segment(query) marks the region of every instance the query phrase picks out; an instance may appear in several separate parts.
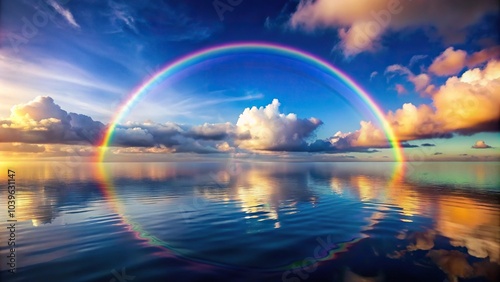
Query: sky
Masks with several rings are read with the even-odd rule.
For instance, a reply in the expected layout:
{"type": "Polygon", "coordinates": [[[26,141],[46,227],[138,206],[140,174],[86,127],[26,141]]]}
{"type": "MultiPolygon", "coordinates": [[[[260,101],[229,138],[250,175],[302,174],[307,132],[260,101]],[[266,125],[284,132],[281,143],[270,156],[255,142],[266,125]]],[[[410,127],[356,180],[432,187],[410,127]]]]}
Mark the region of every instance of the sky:
{"type": "MultiPolygon", "coordinates": [[[[0,0],[0,156],[5,161],[76,157],[92,160],[99,154],[103,138],[113,119],[136,88],[153,77],[159,70],[183,56],[208,48],[229,44],[255,42],[285,46],[308,53],[335,67],[364,89],[375,102],[400,142],[408,161],[500,161],[500,47],[498,35],[499,5],[496,0],[359,0],[355,1],[325,0],[187,0],[183,1],[53,0],[0,0]]],[[[249,158],[332,161],[393,161],[395,157],[386,133],[375,116],[337,76],[325,74],[311,63],[259,52],[234,54],[207,59],[161,80],[136,102],[116,125],[105,160],[127,161],[198,160],[209,158],[249,158]]]]}

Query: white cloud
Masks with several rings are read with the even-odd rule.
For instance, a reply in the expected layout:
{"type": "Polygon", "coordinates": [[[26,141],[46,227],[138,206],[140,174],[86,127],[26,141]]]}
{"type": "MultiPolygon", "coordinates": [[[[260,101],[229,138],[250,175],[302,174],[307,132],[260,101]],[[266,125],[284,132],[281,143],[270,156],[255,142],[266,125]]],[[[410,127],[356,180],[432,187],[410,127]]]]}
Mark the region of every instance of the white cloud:
{"type": "Polygon", "coordinates": [[[49,0],[48,2],[60,15],[64,17],[67,22],[71,25],[76,28],[80,28],[80,26],[75,20],[73,14],[68,10],[70,9],[66,9],[59,4],[56,0],[49,0]]]}
{"type": "Polygon", "coordinates": [[[286,151],[301,150],[305,150],[307,146],[306,139],[311,136],[314,130],[319,127],[323,122],[316,118],[300,119],[293,113],[285,115],[279,111],[280,102],[275,98],[270,105],[261,108],[254,107],[245,109],[243,113],[239,116],[236,126],[238,135],[249,135],[249,137],[238,141],[239,146],[246,149],[257,150],[273,150],[278,151],[282,150],[286,151]]]}

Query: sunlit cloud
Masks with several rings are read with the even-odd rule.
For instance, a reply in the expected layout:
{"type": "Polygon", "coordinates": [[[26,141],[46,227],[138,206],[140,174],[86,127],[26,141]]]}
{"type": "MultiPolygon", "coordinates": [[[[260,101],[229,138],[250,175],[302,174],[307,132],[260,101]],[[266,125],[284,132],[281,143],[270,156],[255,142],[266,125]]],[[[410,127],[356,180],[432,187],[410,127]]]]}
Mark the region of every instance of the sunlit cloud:
{"type": "MultiPolygon", "coordinates": [[[[439,87],[431,98],[433,104],[422,104],[417,106],[411,103],[405,103],[399,110],[387,112],[386,117],[399,139],[403,141],[432,138],[451,138],[453,133],[467,135],[482,132],[499,131],[498,122],[500,118],[500,70],[500,61],[492,60],[485,67],[471,69],[465,72],[459,77],[455,76],[448,78],[445,84],[439,87]]],[[[379,146],[388,140],[380,129],[369,122],[361,122],[361,129],[352,133],[339,133],[335,134],[338,143],[344,147],[353,146],[379,146]]],[[[392,70],[403,71],[405,70],[395,66],[392,70]]]]}
{"type": "Polygon", "coordinates": [[[32,144],[16,143],[0,143],[0,151],[5,152],[14,152],[35,153],[40,153],[45,152],[45,146],[41,145],[32,144]]]}
{"type": "Polygon", "coordinates": [[[290,28],[310,32],[318,30],[331,28],[337,30],[340,41],[336,46],[347,57],[354,56],[362,52],[373,51],[382,46],[381,37],[389,31],[400,31],[419,28],[435,30],[438,36],[448,43],[464,42],[467,28],[476,24],[487,14],[495,14],[498,10],[498,3],[493,0],[484,0],[472,2],[465,0],[457,1],[453,0],[435,1],[431,0],[419,1],[378,0],[344,1],[319,0],[315,1],[307,0],[301,0],[295,12],[291,15],[287,24],[290,28]]]}
{"type": "Polygon", "coordinates": [[[96,144],[101,137],[104,126],[103,124],[87,116],[74,113],[69,113],[62,109],[59,105],[55,104],[52,98],[45,96],[40,96],[29,102],[12,107],[10,117],[6,119],[0,119],[0,142],[18,142],[36,144],[96,144]]]}
{"type": "Polygon", "coordinates": [[[440,76],[456,75],[457,74],[466,67],[472,68],[490,60],[496,59],[500,59],[500,46],[494,46],[468,55],[466,51],[460,50],[458,49],[456,50],[452,47],[447,48],[444,52],[434,59],[433,63],[429,66],[429,71],[434,74],[440,76]]]}
{"type": "Polygon", "coordinates": [[[481,140],[478,140],[472,147],[472,148],[477,149],[483,149],[492,148],[492,147],[486,144],[485,141],[481,140]]]}

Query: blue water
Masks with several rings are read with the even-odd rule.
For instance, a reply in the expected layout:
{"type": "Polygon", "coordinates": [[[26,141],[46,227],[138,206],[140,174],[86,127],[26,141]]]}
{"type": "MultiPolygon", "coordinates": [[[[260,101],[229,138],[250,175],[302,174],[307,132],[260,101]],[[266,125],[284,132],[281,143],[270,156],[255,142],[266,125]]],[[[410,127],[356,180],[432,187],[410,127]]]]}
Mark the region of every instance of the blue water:
{"type": "MultiPolygon", "coordinates": [[[[415,163],[400,167],[392,163],[320,163],[248,162],[230,160],[226,162],[130,163],[14,163],[5,165],[16,172],[16,274],[10,273],[5,259],[9,252],[7,244],[8,231],[5,227],[1,233],[1,281],[440,281],[492,281],[499,270],[500,220],[500,163],[415,163]]],[[[7,226],[7,193],[4,188],[0,193],[0,222],[7,226]]]]}

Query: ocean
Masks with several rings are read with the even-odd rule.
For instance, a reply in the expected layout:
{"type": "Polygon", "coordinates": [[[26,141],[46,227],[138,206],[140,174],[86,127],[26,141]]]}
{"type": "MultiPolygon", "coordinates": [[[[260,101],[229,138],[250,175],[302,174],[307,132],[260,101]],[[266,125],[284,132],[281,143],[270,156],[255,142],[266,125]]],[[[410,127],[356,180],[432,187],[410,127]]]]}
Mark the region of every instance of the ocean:
{"type": "Polygon", "coordinates": [[[0,221],[4,227],[0,233],[0,281],[292,281],[495,281],[498,276],[500,257],[500,162],[429,162],[400,164],[388,162],[263,162],[239,160],[221,161],[149,163],[75,163],[47,162],[2,164],[4,187],[0,192],[0,221]],[[7,190],[10,168],[13,187],[7,190]]]}

